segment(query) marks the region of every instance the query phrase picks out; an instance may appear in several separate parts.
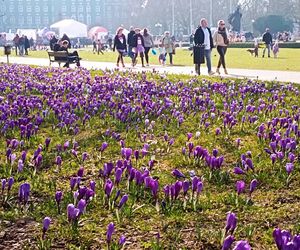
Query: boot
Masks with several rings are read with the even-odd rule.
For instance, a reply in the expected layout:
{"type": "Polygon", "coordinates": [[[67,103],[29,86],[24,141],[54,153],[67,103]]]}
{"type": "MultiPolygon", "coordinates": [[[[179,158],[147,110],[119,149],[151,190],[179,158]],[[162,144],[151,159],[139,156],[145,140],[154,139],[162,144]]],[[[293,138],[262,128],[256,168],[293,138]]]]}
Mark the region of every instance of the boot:
{"type": "Polygon", "coordinates": [[[216,68],[216,73],[220,75],[220,71],[219,68],[216,68]]]}
{"type": "Polygon", "coordinates": [[[200,75],[200,65],[199,64],[195,64],[195,71],[197,75],[200,75]]]}
{"type": "Polygon", "coordinates": [[[146,67],[144,65],[144,59],[145,58],[141,57],[142,67],[146,67]]]}
{"type": "Polygon", "coordinates": [[[224,67],[224,72],[227,76],[228,74],[226,67],[225,69],[224,67]]]}

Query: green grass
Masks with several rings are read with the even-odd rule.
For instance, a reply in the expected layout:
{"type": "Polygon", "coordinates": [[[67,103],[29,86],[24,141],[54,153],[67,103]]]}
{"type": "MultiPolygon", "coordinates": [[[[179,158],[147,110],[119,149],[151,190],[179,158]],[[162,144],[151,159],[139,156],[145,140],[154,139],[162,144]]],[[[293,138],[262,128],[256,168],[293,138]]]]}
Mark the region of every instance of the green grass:
{"type": "MultiPolygon", "coordinates": [[[[262,58],[262,49],[260,49],[258,58],[252,57],[249,52],[246,51],[246,49],[234,48],[229,48],[226,57],[227,67],[230,68],[256,69],[265,70],[295,71],[300,71],[300,65],[299,61],[300,55],[300,49],[280,49],[278,58],[262,58]]],[[[115,62],[116,60],[117,54],[112,52],[107,52],[103,55],[98,55],[92,53],[90,48],[79,50],[79,53],[83,60],[91,61],[108,62],[115,62]]],[[[180,66],[189,66],[193,65],[191,54],[191,52],[185,49],[177,49],[174,58],[174,64],[180,66]]],[[[48,58],[46,51],[29,51],[29,57],[40,58],[48,58]]],[[[217,64],[218,56],[216,49],[215,48],[212,53],[212,63],[215,68],[217,64]]],[[[158,64],[158,60],[157,56],[150,55],[150,64],[158,64]]],[[[128,56],[125,60],[125,62],[130,63],[128,56]]]]}

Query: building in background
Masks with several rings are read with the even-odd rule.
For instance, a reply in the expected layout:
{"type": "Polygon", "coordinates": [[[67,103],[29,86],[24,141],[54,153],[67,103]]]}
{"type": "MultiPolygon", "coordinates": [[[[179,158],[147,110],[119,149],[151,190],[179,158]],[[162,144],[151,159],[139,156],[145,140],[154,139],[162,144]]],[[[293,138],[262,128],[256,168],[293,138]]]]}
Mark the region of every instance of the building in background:
{"type": "Polygon", "coordinates": [[[7,32],[10,30],[14,32],[19,28],[23,29],[32,28],[41,29],[39,28],[48,27],[53,23],[63,19],[71,18],[86,24],[90,27],[98,25],[106,27],[109,31],[114,32],[117,27],[126,22],[127,17],[126,14],[126,10],[127,6],[124,1],[116,0],[0,0],[0,31],[7,32]]]}

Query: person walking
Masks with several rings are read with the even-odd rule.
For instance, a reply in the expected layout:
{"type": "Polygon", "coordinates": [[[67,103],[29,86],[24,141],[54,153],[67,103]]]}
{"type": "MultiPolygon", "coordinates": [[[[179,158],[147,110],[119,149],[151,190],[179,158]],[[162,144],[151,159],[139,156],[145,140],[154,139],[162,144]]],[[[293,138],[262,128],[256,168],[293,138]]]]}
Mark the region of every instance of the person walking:
{"type": "Polygon", "coordinates": [[[132,60],[132,64],[133,64],[133,60],[135,56],[133,52],[133,48],[134,46],[133,41],[133,37],[135,34],[134,28],[132,25],[130,28],[130,32],[129,32],[127,37],[128,47],[128,55],[131,59],[132,60]]]}
{"type": "Polygon", "coordinates": [[[16,56],[18,55],[19,46],[19,42],[20,38],[18,34],[17,33],[13,39],[14,44],[15,48],[16,56]]]}
{"type": "Polygon", "coordinates": [[[152,35],[150,34],[149,33],[147,28],[146,27],[143,31],[143,36],[145,48],[145,58],[147,66],[149,66],[149,53],[150,49],[154,47],[154,43],[152,35]]]}
{"type": "Polygon", "coordinates": [[[225,74],[228,74],[226,67],[225,60],[225,56],[229,42],[228,35],[228,33],[225,26],[225,21],[223,20],[219,20],[218,23],[218,28],[215,32],[213,36],[213,40],[219,54],[219,59],[216,71],[216,73],[220,74],[220,68],[222,64],[224,71],[225,74]]]}
{"type": "Polygon", "coordinates": [[[28,55],[28,50],[30,47],[30,43],[28,38],[27,37],[26,35],[24,38],[25,43],[24,44],[25,51],[25,55],[28,55]]]}
{"type": "Polygon", "coordinates": [[[102,44],[100,39],[98,39],[97,42],[97,54],[99,55],[101,52],[102,56],[104,54],[103,49],[103,44],[102,44]]]}
{"type": "Polygon", "coordinates": [[[272,42],[272,34],[271,36],[269,28],[266,28],[266,30],[264,34],[263,35],[262,39],[265,44],[265,48],[264,48],[262,57],[266,56],[265,55],[266,48],[268,51],[268,56],[270,59],[270,54],[272,42]]]}
{"type": "Polygon", "coordinates": [[[135,35],[133,37],[133,45],[134,57],[132,65],[134,67],[137,63],[137,56],[140,55],[142,64],[142,67],[145,67],[144,62],[144,56],[145,48],[144,39],[142,35],[140,33],[141,29],[140,28],[136,28],[135,31],[135,35]]]}
{"type": "Polygon", "coordinates": [[[165,49],[166,53],[166,55],[169,54],[170,61],[170,65],[173,65],[173,56],[174,44],[169,31],[166,31],[162,40],[162,44],[165,49]]]}
{"type": "Polygon", "coordinates": [[[24,35],[22,35],[19,40],[19,54],[20,56],[24,56],[25,44],[25,39],[24,35]]]}
{"type": "Polygon", "coordinates": [[[114,43],[113,50],[114,52],[117,48],[118,55],[117,62],[117,67],[119,67],[119,62],[121,61],[123,67],[125,67],[123,56],[123,55],[127,53],[127,49],[126,38],[124,34],[123,35],[123,30],[125,30],[121,27],[119,27],[116,32],[115,38],[114,39],[114,43]]]}
{"type": "Polygon", "coordinates": [[[97,51],[97,45],[96,40],[93,40],[93,50],[92,51],[94,55],[97,51]]]}
{"type": "Polygon", "coordinates": [[[200,67],[204,62],[204,56],[205,58],[209,76],[215,74],[212,70],[211,65],[211,52],[214,46],[213,44],[213,40],[210,28],[208,28],[208,23],[206,19],[202,18],[200,21],[200,25],[196,30],[194,36],[194,58],[195,70],[198,75],[200,75],[200,67]]]}

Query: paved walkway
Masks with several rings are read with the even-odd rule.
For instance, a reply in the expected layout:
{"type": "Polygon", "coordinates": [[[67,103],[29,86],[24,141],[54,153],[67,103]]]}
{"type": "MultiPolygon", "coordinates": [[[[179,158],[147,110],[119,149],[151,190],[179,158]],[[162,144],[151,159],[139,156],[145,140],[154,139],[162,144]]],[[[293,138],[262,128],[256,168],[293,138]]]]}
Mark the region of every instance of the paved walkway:
{"type": "MultiPolygon", "coordinates": [[[[288,71],[257,70],[243,69],[235,69],[231,68],[233,69],[228,69],[229,75],[224,75],[221,68],[221,76],[225,77],[242,78],[256,79],[263,80],[268,80],[270,81],[275,80],[283,82],[289,82],[300,83],[300,72],[288,71]]],[[[194,68],[190,66],[163,66],[157,65],[144,68],[137,65],[134,69],[127,63],[125,70],[143,71],[147,70],[148,71],[155,71],[160,73],[181,74],[194,74],[194,68]]],[[[45,58],[16,57],[10,57],[9,59],[10,63],[24,64],[28,64],[42,66],[49,66],[49,60],[45,58]]],[[[81,63],[82,67],[89,69],[116,69],[116,63],[106,62],[98,62],[82,60],[81,63]]],[[[204,64],[201,74],[207,75],[207,70],[204,64]]],[[[0,57],[0,62],[6,62],[6,57],[0,57]]],[[[58,64],[54,62],[53,66],[58,66],[58,64]]],[[[70,66],[74,68],[74,65],[70,66]]],[[[121,67],[120,70],[124,70],[121,67]]]]}

